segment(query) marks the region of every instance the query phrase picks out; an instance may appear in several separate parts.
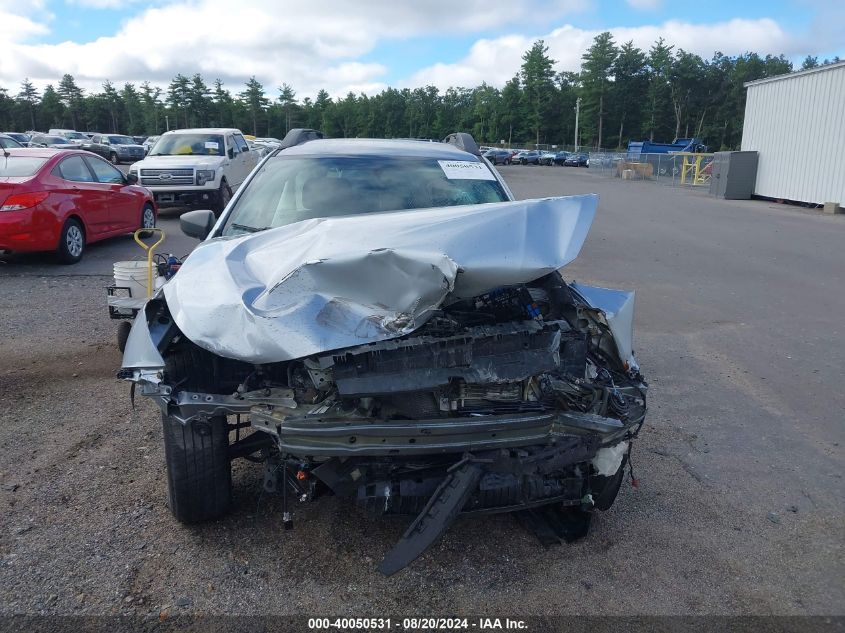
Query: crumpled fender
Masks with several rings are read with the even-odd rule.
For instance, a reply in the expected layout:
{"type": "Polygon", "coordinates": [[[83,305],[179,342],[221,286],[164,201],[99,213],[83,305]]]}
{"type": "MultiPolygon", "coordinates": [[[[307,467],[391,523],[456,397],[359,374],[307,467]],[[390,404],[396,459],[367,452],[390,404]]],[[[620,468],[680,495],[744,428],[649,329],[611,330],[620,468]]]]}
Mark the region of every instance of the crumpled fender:
{"type": "Polygon", "coordinates": [[[576,291],[590,306],[603,312],[617,348],[620,359],[633,369],[637,367],[633,347],[633,327],[635,296],[635,292],[590,286],[578,283],[574,283],[569,286],[576,291]]]}

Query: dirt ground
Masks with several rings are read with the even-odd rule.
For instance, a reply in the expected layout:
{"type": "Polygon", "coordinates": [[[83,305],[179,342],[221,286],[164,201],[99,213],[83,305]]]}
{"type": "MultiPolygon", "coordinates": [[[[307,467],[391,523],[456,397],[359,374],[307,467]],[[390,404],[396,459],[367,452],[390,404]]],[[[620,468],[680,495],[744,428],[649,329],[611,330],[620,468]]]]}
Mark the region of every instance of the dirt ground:
{"type": "MultiPolygon", "coordinates": [[[[407,520],[373,518],[347,501],[330,498],[296,508],[295,530],[283,531],[279,498],[261,493],[261,466],[243,462],[234,467],[235,511],[230,517],[199,527],[182,527],[167,509],[162,436],[157,409],[143,399],[131,410],[128,385],[114,379],[121,360],[103,298],[112,259],[138,255],[127,238],[101,246],[98,268],[59,267],[40,257],[12,258],[0,266],[0,614],[284,614],[382,616],[389,614],[720,614],[845,615],[843,442],[845,315],[845,220],[759,202],[722,202],[691,192],[602,178],[580,168],[509,167],[502,170],[519,198],[599,191],[601,208],[581,258],[564,271],[567,278],[638,291],[636,351],[651,388],[649,416],[633,454],[639,489],[625,485],[614,507],[594,520],[591,535],[575,544],[545,549],[509,515],[460,521],[421,560],[392,578],[381,577],[375,566],[405,530],[407,520]]],[[[175,216],[161,222],[175,230],[175,216]]]]}

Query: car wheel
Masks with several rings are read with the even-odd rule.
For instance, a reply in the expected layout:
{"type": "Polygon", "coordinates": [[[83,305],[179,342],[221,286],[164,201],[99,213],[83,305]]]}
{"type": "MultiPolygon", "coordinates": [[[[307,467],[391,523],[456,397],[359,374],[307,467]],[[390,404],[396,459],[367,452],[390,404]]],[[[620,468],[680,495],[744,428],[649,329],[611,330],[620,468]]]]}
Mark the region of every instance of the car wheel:
{"type": "Polygon", "coordinates": [[[504,163],[505,165],[509,165],[511,164],[511,160],[509,159],[505,159],[504,163]]]}
{"type": "Polygon", "coordinates": [[[81,224],[78,220],[71,218],[66,221],[61,231],[58,247],[58,254],[60,261],[66,264],[75,264],[81,260],[86,246],[86,242],[84,230],[81,224]]]}
{"type": "Polygon", "coordinates": [[[232,196],[232,192],[225,179],[223,179],[219,188],[216,202],[213,210],[216,217],[220,217],[222,213],[232,196]]]}
{"type": "Polygon", "coordinates": [[[525,159],[521,159],[520,162],[523,166],[527,165],[527,160],[525,159]]]}
{"type": "Polygon", "coordinates": [[[131,322],[123,320],[118,324],[117,337],[117,345],[120,352],[123,353],[125,350],[127,340],[132,326],[131,322]]]}
{"type": "Polygon", "coordinates": [[[109,154],[109,159],[112,164],[117,165],[119,164],[119,160],[117,155],[114,151],[109,154]]]}
{"type": "MultiPolygon", "coordinates": [[[[140,229],[151,229],[156,227],[156,218],[154,208],[148,203],[143,206],[141,216],[140,229]]],[[[151,231],[145,231],[140,234],[143,239],[153,234],[151,231]]]]}
{"type": "MultiPolygon", "coordinates": [[[[231,463],[228,455],[229,437],[226,416],[215,416],[203,421],[196,420],[186,424],[166,415],[162,415],[165,455],[167,470],[169,503],[172,514],[182,523],[193,523],[210,520],[227,514],[231,508],[231,463]]],[[[165,357],[165,378],[172,384],[179,384],[181,389],[191,392],[214,393],[216,384],[214,363],[210,362],[209,354],[198,348],[189,347],[169,354],[165,357]]]]}
{"type": "Polygon", "coordinates": [[[194,523],[211,520],[225,515],[231,510],[231,466],[228,454],[228,424],[225,416],[216,416],[203,420],[193,420],[184,424],[170,416],[162,415],[163,430],[167,471],[169,504],[172,513],[177,520],[183,523],[194,523]]]}

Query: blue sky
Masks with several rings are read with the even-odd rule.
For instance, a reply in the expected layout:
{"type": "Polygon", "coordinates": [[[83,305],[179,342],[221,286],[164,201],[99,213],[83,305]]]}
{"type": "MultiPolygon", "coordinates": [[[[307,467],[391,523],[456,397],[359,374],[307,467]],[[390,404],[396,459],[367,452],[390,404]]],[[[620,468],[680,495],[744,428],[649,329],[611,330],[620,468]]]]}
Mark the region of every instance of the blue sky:
{"type": "Polygon", "coordinates": [[[0,59],[0,86],[17,85],[24,75],[43,85],[69,71],[85,85],[96,87],[108,78],[116,83],[147,80],[163,86],[176,72],[201,72],[208,80],[219,76],[234,89],[252,74],[269,86],[291,83],[303,97],[322,87],[337,95],[349,90],[371,92],[389,85],[474,85],[483,81],[500,86],[519,66],[521,52],[536,38],[545,38],[560,70],[577,70],[581,53],[598,31],[611,30],[619,43],[628,39],[645,48],[659,35],[680,48],[709,57],[716,50],[735,55],[748,50],[785,55],[797,64],[807,54],[845,57],[841,33],[845,28],[845,3],[826,0],[784,0],[780,2],[709,0],[705,3],[661,0],[487,0],[407,2],[380,0],[314,0],[307,6],[270,0],[251,0],[244,4],[223,0],[33,0],[25,3],[0,0],[0,39],[7,41],[6,53],[0,59]]]}

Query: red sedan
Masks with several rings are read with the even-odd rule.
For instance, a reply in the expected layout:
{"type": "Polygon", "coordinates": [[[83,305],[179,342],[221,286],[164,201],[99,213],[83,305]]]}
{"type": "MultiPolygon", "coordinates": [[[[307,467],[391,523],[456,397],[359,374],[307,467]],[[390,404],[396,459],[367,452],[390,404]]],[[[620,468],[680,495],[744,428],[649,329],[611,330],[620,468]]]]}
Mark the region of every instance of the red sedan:
{"type": "Polygon", "coordinates": [[[84,150],[0,149],[0,251],[24,252],[43,251],[56,251],[61,261],[74,264],[81,259],[87,244],[143,228],[155,227],[157,211],[151,193],[146,189],[136,185],[137,179],[134,175],[127,176],[98,156],[84,150]]]}

